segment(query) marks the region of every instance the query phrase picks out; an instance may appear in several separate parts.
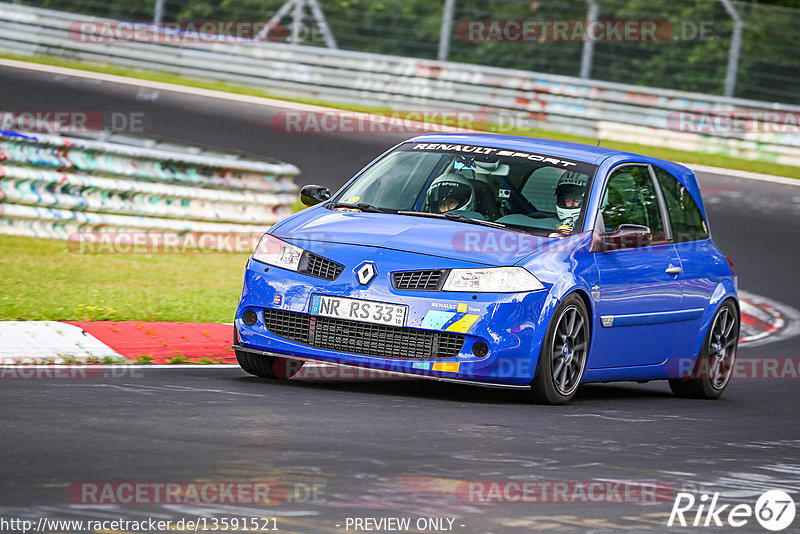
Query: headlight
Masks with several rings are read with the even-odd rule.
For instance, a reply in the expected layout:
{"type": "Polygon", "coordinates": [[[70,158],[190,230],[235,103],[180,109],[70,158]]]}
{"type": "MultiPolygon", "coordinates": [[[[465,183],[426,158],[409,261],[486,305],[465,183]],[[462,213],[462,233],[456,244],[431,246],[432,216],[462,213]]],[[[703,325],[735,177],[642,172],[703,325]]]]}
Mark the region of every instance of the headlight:
{"type": "Polygon", "coordinates": [[[536,277],[523,268],[519,267],[503,267],[499,268],[473,269],[452,269],[442,289],[446,291],[477,292],[488,292],[505,293],[534,291],[544,289],[544,287],[536,277]]]}
{"type": "Polygon", "coordinates": [[[295,271],[297,271],[300,261],[301,256],[305,250],[285,242],[269,234],[264,234],[255,249],[251,257],[255,260],[275,266],[295,271]]]}

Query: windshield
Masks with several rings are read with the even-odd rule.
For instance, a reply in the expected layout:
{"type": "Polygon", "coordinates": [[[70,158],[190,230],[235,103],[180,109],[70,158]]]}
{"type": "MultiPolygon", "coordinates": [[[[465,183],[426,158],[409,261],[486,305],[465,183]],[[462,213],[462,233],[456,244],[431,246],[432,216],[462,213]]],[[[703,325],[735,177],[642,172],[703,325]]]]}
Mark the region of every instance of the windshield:
{"type": "Polygon", "coordinates": [[[361,203],[386,210],[456,215],[479,221],[492,221],[515,229],[568,232],[582,222],[587,186],[596,169],[594,165],[548,155],[479,146],[430,143],[406,143],[377,162],[333,199],[336,203],[355,204],[361,203]]]}

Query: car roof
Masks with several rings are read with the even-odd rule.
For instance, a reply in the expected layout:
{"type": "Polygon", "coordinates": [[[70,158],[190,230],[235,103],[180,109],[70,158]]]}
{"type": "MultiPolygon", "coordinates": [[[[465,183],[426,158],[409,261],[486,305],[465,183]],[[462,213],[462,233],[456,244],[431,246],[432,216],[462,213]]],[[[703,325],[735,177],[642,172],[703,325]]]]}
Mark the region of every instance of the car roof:
{"type": "Polygon", "coordinates": [[[461,143],[478,144],[486,146],[519,150],[547,154],[597,165],[608,157],[613,155],[630,157],[639,160],[646,160],[661,161],[641,155],[605,147],[571,142],[532,137],[477,133],[460,133],[456,134],[427,134],[408,140],[412,142],[447,143],[461,143]]]}

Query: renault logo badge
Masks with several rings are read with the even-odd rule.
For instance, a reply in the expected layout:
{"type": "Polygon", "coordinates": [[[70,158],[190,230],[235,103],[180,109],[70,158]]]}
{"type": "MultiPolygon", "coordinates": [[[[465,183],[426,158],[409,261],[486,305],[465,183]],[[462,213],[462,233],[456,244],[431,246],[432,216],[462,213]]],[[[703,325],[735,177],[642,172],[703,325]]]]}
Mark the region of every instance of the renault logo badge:
{"type": "Polygon", "coordinates": [[[361,285],[367,285],[373,280],[376,275],[375,267],[373,263],[367,262],[357,269],[356,273],[358,280],[361,285]]]}

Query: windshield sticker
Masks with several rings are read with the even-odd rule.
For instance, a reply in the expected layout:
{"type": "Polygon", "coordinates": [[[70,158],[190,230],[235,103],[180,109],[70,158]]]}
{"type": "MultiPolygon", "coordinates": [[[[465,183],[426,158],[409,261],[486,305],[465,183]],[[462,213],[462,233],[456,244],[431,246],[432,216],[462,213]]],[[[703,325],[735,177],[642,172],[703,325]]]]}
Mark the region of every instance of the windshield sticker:
{"type": "Polygon", "coordinates": [[[446,323],[452,319],[456,314],[452,312],[448,312],[429,310],[424,317],[421,326],[423,328],[437,330],[442,329],[446,323]]]}
{"type": "Polygon", "coordinates": [[[445,152],[455,152],[491,155],[497,153],[500,149],[496,148],[466,145],[450,144],[428,143],[415,143],[412,148],[414,150],[427,150],[445,152]]]}
{"type": "Polygon", "coordinates": [[[475,170],[476,166],[474,158],[459,157],[456,161],[454,161],[453,167],[454,171],[458,171],[466,169],[471,170],[475,170]]]}
{"type": "Polygon", "coordinates": [[[478,154],[512,158],[544,163],[564,168],[571,168],[581,166],[581,162],[574,161],[547,155],[488,147],[468,145],[433,143],[414,143],[410,150],[418,150],[442,152],[452,152],[478,154]]]}

